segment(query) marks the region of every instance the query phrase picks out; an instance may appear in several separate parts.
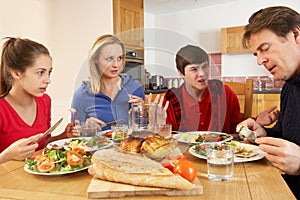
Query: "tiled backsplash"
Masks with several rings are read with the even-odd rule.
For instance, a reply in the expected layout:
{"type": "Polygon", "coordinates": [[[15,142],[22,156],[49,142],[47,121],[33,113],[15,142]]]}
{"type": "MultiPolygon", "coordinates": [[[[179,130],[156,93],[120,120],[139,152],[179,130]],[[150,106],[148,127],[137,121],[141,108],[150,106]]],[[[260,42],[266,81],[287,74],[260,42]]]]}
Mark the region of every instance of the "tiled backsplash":
{"type": "MultiPolygon", "coordinates": [[[[221,67],[222,69],[222,54],[220,53],[212,53],[214,54],[209,54],[211,60],[210,61],[212,66],[216,66],[211,69],[217,69],[215,70],[210,72],[211,75],[210,79],[219,79],[223,81],[232,82],[242,82],[244,83],[247,78],[249,78],[253,79],[254,87],[254,89],[258,89],[259,85],[259,80],[261,83],[262,89],[281,89],[284,84],[284,81],[274,81],[272,77],[266,76],[246,76],[248,77],[243,76],[239,77],[240,76],[231,77],[227,76],[223,77],[221,73],[222,72],[221,67]]],[[[179,78],[165,78],[165,82],[164,85],[166,88],[170,88],[170,86],[175,87],[180,86],[183,81],[183,79],[179,78]]]]}
{"type": "Polygon", "coordinates": [[[274,81],[272,77],[266,76],[252,76],[250,77],[222,77],[221,79],[222,81],[231,82],[242,82],[244,83],[247,78],[253,79],[254,87],[254,89],[258,89],[259,87],[259,80],[260,80],[262,85],[262,89],[281,89],[285,82],[283,81],[274,81]]]}
{"type": "Polygon", "coordinates": [[[219,74],[217,73],[212,72],[211,74],[211,78],[220,79],[223,81],[234,82],[245,82],[246,79],[249,78],[253,79],[254,85],[254,89],[258,89],[259,81],[260,79],[261,83],[262,89],[281,89],[284,84],[284,81],[274,81],[272,77],[266,76],[259,76],[239,77],[223,77],[221,73],[222,63],[222,54],[220,53],[212,53],[214,54],[209,54],[211,60],[211,64],[216,66],[218,71],[219,71],[219,74]]]}

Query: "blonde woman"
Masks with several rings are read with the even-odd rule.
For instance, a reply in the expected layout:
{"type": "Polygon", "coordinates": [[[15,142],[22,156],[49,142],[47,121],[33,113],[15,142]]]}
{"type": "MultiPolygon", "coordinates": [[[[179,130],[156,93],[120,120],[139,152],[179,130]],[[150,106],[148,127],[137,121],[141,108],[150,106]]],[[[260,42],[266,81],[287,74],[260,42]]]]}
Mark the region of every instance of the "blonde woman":
{"type": "Polygon", "coordinates": [[[84,81],[74,94],[72,104],[72,108],[76,109],[77,119],[81,122],[90,121],[97,122],[102,128],[104,130],[109,127],[102,127],[105,123],[119,119],[123,119],[124,123],[128,123],[128,112],[131,106],[131,103],[142,102],[144,101],[144,91],[142,85],[134,81],[130,76],[120,75],[124,66],[125,50],[124,46],[116,36],[112,35],[104,35],[97,38],[90,50],[88,59],[89,65],[89,81],[84,81]]]}

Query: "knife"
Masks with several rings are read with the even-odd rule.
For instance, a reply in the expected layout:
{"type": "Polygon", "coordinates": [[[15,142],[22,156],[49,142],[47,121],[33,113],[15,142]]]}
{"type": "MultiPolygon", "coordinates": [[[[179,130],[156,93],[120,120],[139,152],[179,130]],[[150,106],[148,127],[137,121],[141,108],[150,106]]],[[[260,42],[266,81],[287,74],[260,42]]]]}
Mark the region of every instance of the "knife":
{"type": "Polygon", "coordinates": [[[110,122],[104,124],[104,126],[109,126],[120,123],[124,121],[122,118],[121,120],[117,120],[110,122]]]}
{"type": "Polygon", "coordinates": [[[34,141],[31,143],[33,144],[37,143],[46,136],[52,133],[62,121],[64,119],[62,118],[59,120],[51,127],[45,132],[44,133],[41,137],[38,138],[34,141]]]}

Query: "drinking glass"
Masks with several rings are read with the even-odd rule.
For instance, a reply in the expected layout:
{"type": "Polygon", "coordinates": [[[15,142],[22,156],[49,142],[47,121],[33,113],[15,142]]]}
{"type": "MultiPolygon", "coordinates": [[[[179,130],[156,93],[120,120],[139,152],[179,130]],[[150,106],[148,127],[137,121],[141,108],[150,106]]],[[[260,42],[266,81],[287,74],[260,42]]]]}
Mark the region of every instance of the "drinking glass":
{"type": "Polygon", "coordinates": [[[170,124],[160,124],[156,125],[156,133],[161,136],[165,138],[170,138],[171,136],[172,129],[172,125],[170,124]]]}
{"type": "Polygon", "coordinates": [[[212,181],[228,181],[232,179],[234,170],[234,147],[227,145],[222,145],[221,147],[217,149],[213,148],[207,151],[207,161],[208,175],[208,179],[212,181]]]}
{"type": "Polygon", "coordinates": [[[128,132],[128,125],[126,124],[113,124],[111,127],[112,135],[112,139],[116,142],[123,140],[127,136],[128,132]]]}
{"type": "Polygon", "coordinates": [[[80,136],[83,137],[94,137],[97,133],[97,125],[92,123],[81,123],[81,131],[80,136]]]}

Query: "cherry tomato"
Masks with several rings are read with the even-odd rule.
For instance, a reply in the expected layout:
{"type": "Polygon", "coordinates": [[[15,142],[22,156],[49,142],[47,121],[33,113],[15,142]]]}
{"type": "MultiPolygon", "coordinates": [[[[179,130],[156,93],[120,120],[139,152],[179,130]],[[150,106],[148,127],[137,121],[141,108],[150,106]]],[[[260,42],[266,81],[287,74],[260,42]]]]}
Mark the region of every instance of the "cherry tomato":
{"type": "Polygon", "coordinates": [[[180,159],[175,162],[174,171],[175,174],[179,174],[180,175],[184,178],[191,182],[193,182],[197,176],[197,170],[195,166],[192,162],[185,159],[180,159]]]}
{"type": "Polygon", "coordinates": [[[46,172],[48,172],[54,169],[55,167],[54,158],[50,159],[46,156],[42,156],[37,160],[36,167],[37,171],[45,173],[46,172]]]}
{"type": "Polygon", "coordinates": [[[83,156],[78,153],[79,152],[73,151],[68,151],[67,154],[67,163],[71,166],[77,166],[83,164],[84,160],[83,156]]]}
{"type": "Polygon", "coordinates": [[[108,132],[106,132],[105,135],[107,137],[112,137],[112,132],[110,131],[108,132]]]}

